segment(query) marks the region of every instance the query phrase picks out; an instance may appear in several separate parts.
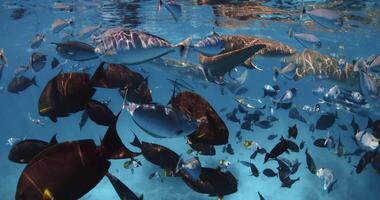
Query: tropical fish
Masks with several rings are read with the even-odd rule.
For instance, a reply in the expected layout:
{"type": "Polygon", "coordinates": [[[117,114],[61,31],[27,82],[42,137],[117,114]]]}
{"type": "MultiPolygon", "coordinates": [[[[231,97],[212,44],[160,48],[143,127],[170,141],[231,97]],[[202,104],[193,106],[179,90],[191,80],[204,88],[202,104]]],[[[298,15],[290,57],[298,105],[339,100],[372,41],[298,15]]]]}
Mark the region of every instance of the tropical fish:
{"type": "Polygon", "coordinates": [[[65,28],[69,26],[74,24],[74,18],[69,18],[71,19],[56,19],[51,26],[51,29],[53,33],[58,33],[65,28]]]}
{"type": "Polygon", "coordinates": [[[330,112],[325,114],[322,114],[319,118],[316,123],[316,129],[323,130],[327,130],[329,128],[334,124],[336,119],[338,119],[338,113],[337,111],[334,113],[330,112]]]}
{"type": "Polygon", "coordinates": [[[36,34],[32,39],[30,43],[30,45],[32,49],[36,49],[39,48],[43,41],[46,41],[46,34],[36,34]]]}
{"type": "Polygon", "coordinates": [[[56,47],[56,51],[57,51],[59,55],[66,59],[76,61],[85,61],[94,59],[98,58],[97,54],[94,51],[94,47],[88,44],[82,42],[76,41],[68,41],[61,43],[57,43],[53,42],[52,44],[58,45],[56,47]]]}
{"type": "Polygon", "coordinates": [[[31,79],[22,75],[23,76],[15,77],[13,78],[8,85],[7,90],[8,92],[18,94],[18,93],[23,91],[30,87],[32,85],[38,86],[36,82],[36,78],[35,76],[31,79]]]}
{"type": "Polygon", "coordinates": [[[95,39],[96,49],[95,47],[95,52],[99,57],[102,61],[110,63],[119,64],[137,64],[147,62],[157,58],[161,57],[170,53],[179,48],[183,58],[186,55],[192,38],[188,38],[176,45],[174,45],[163,39],[157,36],[144,32],[136,31],[128,29],[124,29],[117,27],[106,31],[101,35],[95,39]]]}
{"type": "Polygon", "coordinates": [[[295,38],[300,44],[306,48],[309,48],[310,46],[314,46],[321,49],[322,43],[319,38],[312,34],[306,33],[295,33],[293,29],[291,27],[288,32],[289,37],[291,38],[295,38]]]}
{"type": "Polygon", "coordinates": [[[47,60],[46,55],[42,53],[38,52],[33,52],[30,58],[30,67],[35,71],[33,72],[38,72],[43,69],[46,64],[47,60]]]}
{"type": "Polygon", "coordinates": [[[308,151],[307,147],[305,153],[306,154],[306,158],[307,166],[308,170],[313,174],[316,174],[317,173],[317,169],[312,157],[308,152],[308,151]]]}
{"type": "Polygon", "coordinates": [[[134,122],[145,132],[154,137],[159,138],[166,138],[187,136],[191,134],[197,130],[197,121],[191,118],[184,113],[177,109],[158,104],[144,104],[140,105],[133,103],[129,103],[126,107],[130,113],[134,122]]]}

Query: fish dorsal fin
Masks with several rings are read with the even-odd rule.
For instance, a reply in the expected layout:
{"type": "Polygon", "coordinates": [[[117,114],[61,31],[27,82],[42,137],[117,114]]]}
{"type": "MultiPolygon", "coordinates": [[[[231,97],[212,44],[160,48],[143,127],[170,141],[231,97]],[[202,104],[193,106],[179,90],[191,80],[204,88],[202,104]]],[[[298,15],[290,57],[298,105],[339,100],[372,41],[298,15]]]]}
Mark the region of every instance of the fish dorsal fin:
{"type": "Polygon", "coordinates": [[[58,142],[56,138],[56,134],[54,134],[51,139],[49,143],[49,145],[54,145],[58,144],[58,142]]]}
{"type": "Polygon", "coordinates": [[[106,81],[104,66],[105,62],[102,62],[98,67],[93,75],[91,79],[91,84],[94,86],[102,87],[106,88],[108,87],[107,80],[106,81]]]}
{"type": "Polygon", "coordinates": [[[121,111],[120,111],[112,123],[109,127],[102,141],[101,146],[101,152],[105,158],[112,159],[119,159],[130,158],[138,156],[141,153],[136,153],[131,151],[123,144],[121,139],[118,134],[116,128],[117,121],[121,113],[121,111]]]}
{"type": "Polygon", "coordinates": [[[176,93],[177,79],[175,79],[173,85],[173,92],[171,97],[167,104],[167,105],[171,105],[172,101],[175,97],[176,93]]]}

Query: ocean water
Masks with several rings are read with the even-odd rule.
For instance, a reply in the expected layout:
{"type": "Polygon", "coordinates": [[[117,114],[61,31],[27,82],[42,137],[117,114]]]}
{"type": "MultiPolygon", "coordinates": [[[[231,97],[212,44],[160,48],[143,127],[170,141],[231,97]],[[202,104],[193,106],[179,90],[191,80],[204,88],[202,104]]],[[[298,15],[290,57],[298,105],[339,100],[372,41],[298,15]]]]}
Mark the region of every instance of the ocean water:
{"type": "MultiPolygon", "coordinates": [[[[62,63],[66,60],[58,55],[52,42],[60,42],[67,32],[78,33],[84,27],[101,24],[100,32],[116,26],[149,32],[175,44],[190,36],[195,40],[208,36],[213,29],[220,35],[248,35],[275,40],[295,48],[300,54],[305,48],[297,40],[288,36],[290,26],[297,32],[307,32],[315,35],[322,41],[322,48],[313,48],[322,54],[346,59],[348,63],[359,57],[366,58],[374,54],[379,56],[380,48],[380,4],[376,1],[357,1],[356,5],[339,7],[332,4],[340,1],[305,1],[305,5],[319,7],[329,7],[343,16],[358,16],[354,18],[346,17],[344,28],[337,30],[331,30],[314,23],[308,18],[299,20],[303,4],[294,0],[292,4],[280,4],[275,1],[262,2],[264,6],[283,10],[282,14],[249,14],[255,11],[249,9],[249,5],[257,5],[252,1],[202,1],[180,0],[176,1],[182,6],[182,17],[176,23],[164,7],[158,14],[156,10],[157,2],[153,0],[100,1],[96,0],[58,1],[72,7],[71,11],[53,8],[56,2],[51,0],[16,1],[10,0],[1,0],[0,5],[0,49],[4,49],[8,62],[3,72],[0,83],[5,89],[0,95],[0,199],[14,199],[18,180],[25,166],[8,161],[8,156],[11,146],[6,144],[9,138],[49,140],[55,133],[59,142],[84,139],[94,139],[97,143],[108,128],[97,125],[89,120],[83,130],[78,129],[81,112],[60,119],[56,123],[38,115],[38,100],[43,88],[50,79],[59,73],[59,69],[51,69],[50,62],[55,56],[62,63]],[[18,95],[6,91],[7,86],[13,77],[15,68],[29,63],[30,55],[37,51],[46,54],[48,62],[40,72],[34,73],[30,70],[24,74],[29,77],[36,76],[38,86],[32,86],[18,95]],[[52,33],[51,24],[58,18],[66,19],[75,17],[75,23],[59,33],[52,33]],[[30,49],[30,40],[38,33],[46,33],[46,39],[38,49],[30,49]],[[29,120],[28,113],[33,117],[40,118],[45,125],[41,126],[34,124],[29,120]],[[21,8],[26,11],[14,20],[15,14],[20,14],[21,8]],[[240,13],[242,17],[232,17],[230,13],[240,13]],[[234,4],[233,8],[226,7],[234,4]]],[[[203,167],[217,168],[220,159],[229,160],[231,164],[228,168],[238,181],[238,192],[225,196],[225,200],[259,199],[258,191],[267,199],[279,200],[360,199],[374,200],[380,197],[380,177],[370,163],[361,174],[355,174],[355,165],[359,162],[360,156],[351,156],[352,162],[348,163],[346,158],[336,156],[335,149],[319,148],[313,145],[314,138],[326,137],[327,131],[317,130],[313,133],[309,131],[309,124],[318,121],[319,114],[308,114],[300,109],[304,105],[315,106],[321,97],[312,94],[312,90],[321,85],[327,89],[335,85],[327,80],[316,81],[313,76],[296,81],[281,78],[275,83],[272,79],[272,68],[281,66],[282,57],[263,57],[257,56],[253,62],[265,71],[248,70],[248,79],[241,86],[249,90],[240,96],[261,99],[268,109],[262,110],[267,116],[273,99],[267,97],[263,98],[263,84],[277,84],[281,87],[280,96],[285,90],[294,87],[298,91],[293,103],[307,120],[307,124],[288,118],[288,110],[280,109],[274,111],[274,115],[280,120],[273,123],[273,127],[266,130],[252,125],[253,131],[242,130],[240,124],[229,121],[225,115],[239,105],[234,99],[236,90],[232,91],[223,86],[183,74],[178,68],[168,69],[163,64],[146,63],[130,66],[130,69],[149,77],[149,84],[154,102],[166,104],[172,95],[172,84],[166,79],[179,79],[190,83],[198,94],[208,101],[227,125],[229,132],[229,141],[235,152],[234,156],[222,152],[223,146],[216,146],[216,155],[211,157],[199,155],[203,167]],[[251,176],[249,168],[240,164],[239,159],[248,161],[254,150],[245,148],[242,143],[236,142],[235,133],[241,130],[243,140],[253,140],[269,151],[276,145],[281,135],[287,137],[289,127],[296,124],[298,128],[297,144],[305,140],[305,148],[298,153],[283,154],[282,157],[292,160],[297,159],[302,163],[292,178],[301,177],[291,188],[283,188],[278,177],[268,178],[262,173],[265,168],[270,168],[276,171],[277,163],[273,161],[263,164],[264,156],[259,154],[253,162],[261,173],[258,177],[251,176]],[[323,180],[308,172],[304,150],[307,148],[318,168],[329,168],[337,181],[330,193],[323,190],[323,180]],[[275,140],[266,139],[269,134],[279,134],[275,140]],[[219,112],[226,107],[227,111],[219,112]]],[[[140,156],[142,166],[135,169],[133,174],[122,166],[125,160],[112,160],[110,172],[121,180],[137,194],[144,194],[144,199],[167,200],[195,200],[218,199],[192,190],[179,178],[167,177],[149,180],[148,175],[158,170],[162,175],[162,169],[150,163],[140,156]]],[[[128,143],[134,139],[131,130],[137,133],[141,140],[157,143],[165,146],[180,154],[186,155],[189,148],[184,138],[166,139],[158,139],[145,134],[132,120],[128,111],[123,111],[118,121],[117,127],[120,137],[129,148],[138,151],[128,143]]],[[[328,131],[336,140],[340,137],[346,152],[352,152],[358,148],[354,142],[350,123],[353,115],[363,131],[367,126],[368,116],[362,116],[339,109],[339,118],[328,131]],[[347,125],[348,130],[344,131],[337,126],[341,124],[347,125]]],[[[108,179],[104,178],[98,185],[81,198],[93,200],[120,199],[108,179]]],[[[112,99],[109,108],[116,113],[121,109],[122,100],[117,91],[97,88],[97,92],[93,98],[99,100],[112,99]]],[[[88,73],[92,74],[100,63],[99,59],[81,62],[69,61],[63,65],[63,72],[74,71],[76,65],[80,67],[92,67],[88,73]]],[[[372,101],[368,112],[371,119],[379,119],[378,99],[372,101]]],[[[198,64],[197,54],[191,51],[187,61],[198,64]]],[[[321,104],[321,110],[334,112],[338,107],[321,104]]],[[[232,72],[232,76],[237,76],[247,70],[240,66],[232,72]]],[[[180,59],[176,52],[164,57],[170,59],[180,59]]],[[[91,37],[81,41],[91,44],[91,37]]],[[[243,119],[243,114],[239,113],[238,117],[243,119]]],[[[76,36],[69,40],[78,40],[76,36]]],[[[230,80],[227,74],[224,79],[230,80]]]]}

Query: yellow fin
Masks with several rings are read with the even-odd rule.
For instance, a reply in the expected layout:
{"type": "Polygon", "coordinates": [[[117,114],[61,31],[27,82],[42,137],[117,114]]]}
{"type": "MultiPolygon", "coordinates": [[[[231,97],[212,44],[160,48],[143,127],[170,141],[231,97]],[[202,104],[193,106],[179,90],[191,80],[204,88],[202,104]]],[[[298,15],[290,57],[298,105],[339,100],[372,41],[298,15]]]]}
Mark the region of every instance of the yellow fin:
{"type": "Polygon", "coordinates": [[[54,198],[49,189],[46,188],[44,191],[43,196],[43,200],[54,200],[54,198]]]}

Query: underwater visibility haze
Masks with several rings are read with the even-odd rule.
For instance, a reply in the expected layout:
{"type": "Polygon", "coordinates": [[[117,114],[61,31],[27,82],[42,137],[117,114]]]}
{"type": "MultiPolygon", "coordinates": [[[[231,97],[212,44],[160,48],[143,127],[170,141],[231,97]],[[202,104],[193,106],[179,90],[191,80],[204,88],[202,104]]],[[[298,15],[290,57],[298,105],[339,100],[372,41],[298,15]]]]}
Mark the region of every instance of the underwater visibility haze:
{"type": "Polygon", "coordinates": [[[227,200],[333,200],[376,200],[380,198],[380,12],[380,2],[375,0],[120,0],[1,0],[0,8],[0,200],[116,200],[206,200],[210,199],[227,200]]]}

